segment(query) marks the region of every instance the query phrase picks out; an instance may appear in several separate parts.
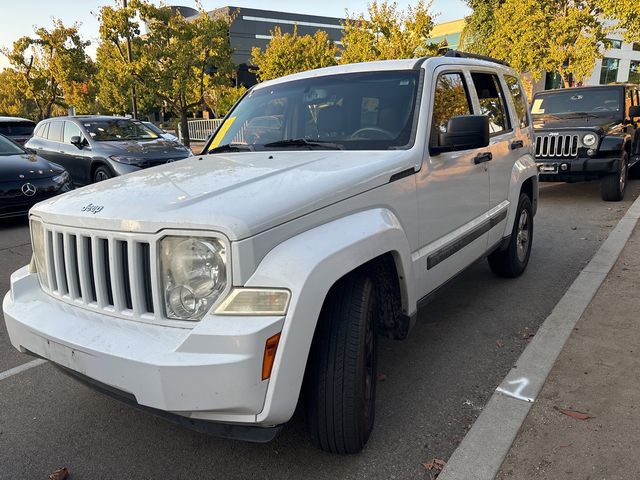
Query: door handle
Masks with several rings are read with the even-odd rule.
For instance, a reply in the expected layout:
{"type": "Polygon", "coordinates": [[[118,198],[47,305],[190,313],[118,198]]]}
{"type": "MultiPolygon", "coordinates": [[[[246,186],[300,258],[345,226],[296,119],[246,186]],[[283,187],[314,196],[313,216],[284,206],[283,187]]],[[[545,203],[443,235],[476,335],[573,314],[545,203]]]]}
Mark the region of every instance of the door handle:
{"type": "Polygon", "coordinates": [[[480,153],[474,158],[474,162],[476,165],[482,163],[492,160],[492,153],[490,152],[482,152],[484,153],[480,153]]]}
{"type": "Polygon", "coordinates": [[[519,149],[524,147],[524,144],[522,140],[515,140],[517,141],[513,141],[510,145],[511,150],[519,149]]]}

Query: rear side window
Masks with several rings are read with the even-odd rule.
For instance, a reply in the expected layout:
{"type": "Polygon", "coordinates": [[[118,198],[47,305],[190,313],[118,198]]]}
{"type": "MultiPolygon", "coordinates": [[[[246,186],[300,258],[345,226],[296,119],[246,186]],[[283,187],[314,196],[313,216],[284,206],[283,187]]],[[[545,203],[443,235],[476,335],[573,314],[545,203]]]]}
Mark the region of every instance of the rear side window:
{"type": "Polygon", "coordinates": [[[48,139],[52,141],[63,142],[63,128],[64,122],[60,121],[54,121],[49,124],[50,125],[48,135],[48,139]]]}
{"type": "Polygon", "coordinates": [[[510,129],[509,119],[507,114],[506,105],[503,93],[496,75],[476,72],[471,74],[476,92],[479,100],[481,110],[481,114],[487,116],[489,120],[490,133],[493,135],[499,134],[510,129]]]}
{"type": "Polygon", "coordinates": [[[34,132],[34,136],[38,137],[42,137],[44,136],[43,133],[45,130],[45,123],[40,123],[36,128],[34,132]]]}
{"type": "Polygon", "coordinates": [[[66,121],[68,122],[64,122],[64,143],[70,144],[72,136],[82,136],[80,129],[75,123],[70,122],[66,121]]]}
{"type": "Polygon", "coordinates": [[[504,78],[514,104],[520,128],[525,128],[529,126],[528,107],[523,93],[517,78],[509,75],[505,75],[504,78]]]}
{"type": "Polygon", "coordinates": [[[447,132],[448,122],[452,117],[470,115],[471,113],[471,103],[469,97],[467,88],[462,73],[455,73],[451,72],[439,74],[437,81],[434,96],[433,113],[431,131],[430,146],[435,147],[440,146],[439,135],[447,132]]]}

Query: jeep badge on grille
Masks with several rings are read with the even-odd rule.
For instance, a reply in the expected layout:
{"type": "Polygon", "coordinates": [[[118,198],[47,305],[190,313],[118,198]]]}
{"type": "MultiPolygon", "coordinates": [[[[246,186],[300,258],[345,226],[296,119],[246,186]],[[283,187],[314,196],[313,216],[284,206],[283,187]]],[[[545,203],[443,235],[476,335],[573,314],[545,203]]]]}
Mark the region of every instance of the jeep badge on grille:
{"type": "Polygon", "coordinates": [[[103,206],[92,205],[91,203],[87,205],[83,207],[82,207],[81,211],[85,212],[89,212],[95,214],[96,214],[103,210],[103,206]]]}

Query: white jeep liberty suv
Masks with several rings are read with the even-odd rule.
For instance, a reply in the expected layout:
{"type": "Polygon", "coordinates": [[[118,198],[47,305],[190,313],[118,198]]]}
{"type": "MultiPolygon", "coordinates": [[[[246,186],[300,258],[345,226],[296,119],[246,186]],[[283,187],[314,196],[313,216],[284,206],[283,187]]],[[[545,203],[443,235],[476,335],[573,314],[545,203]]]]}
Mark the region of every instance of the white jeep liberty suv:
{"type": "Polygon", "coordinates": [[[29,213],[34,260],[11,276],[11,288],[2,305],[11,343],[20,351],[48,359],[67,373],[132,404],[196,428],[228,437],[264,441],[272,439],[302,400],[311,437],[321,449],[338,453],[360,452],[373,430],[376,383],[377,334],[405,338],[422,301],[480,257],[487,256],[493,273],[512,278],[524,272],[529,259],[538,194],[537,168],[532,153],[531,122],[523,89],[513,69],[490,59],[452,52],[441,57],[344,65],[301,73],[256,85],[235,105],[206,147],[207,153],[92,185],[37,204],[29,213]]]}

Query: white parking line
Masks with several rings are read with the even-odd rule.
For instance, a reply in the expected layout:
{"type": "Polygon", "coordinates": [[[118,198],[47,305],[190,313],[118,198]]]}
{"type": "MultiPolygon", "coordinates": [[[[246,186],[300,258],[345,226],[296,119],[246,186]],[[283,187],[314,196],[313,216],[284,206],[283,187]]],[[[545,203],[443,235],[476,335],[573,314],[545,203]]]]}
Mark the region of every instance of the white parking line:
{"type": "Polygon", "coordinates": [[[0,381],[15,375],[22,372],[38,366],[42,364],[47,363],[47,361],[43,359],[38,359],[31,361],[8,370],[0,373],[0,381]]]}

